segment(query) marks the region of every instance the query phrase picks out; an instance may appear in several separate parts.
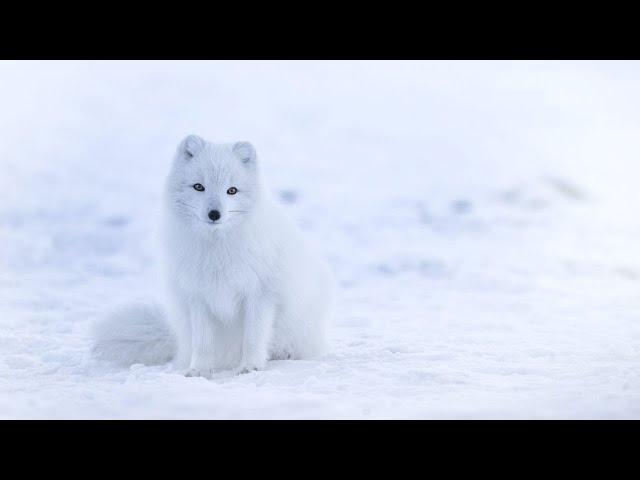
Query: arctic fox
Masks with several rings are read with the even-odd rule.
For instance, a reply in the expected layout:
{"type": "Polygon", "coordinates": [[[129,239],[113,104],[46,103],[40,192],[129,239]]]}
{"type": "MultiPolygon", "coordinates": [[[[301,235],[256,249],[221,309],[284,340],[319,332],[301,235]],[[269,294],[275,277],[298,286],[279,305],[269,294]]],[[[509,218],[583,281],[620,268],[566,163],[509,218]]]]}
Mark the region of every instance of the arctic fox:
{"type": "Polygon", "coordinates": [[[96,327],[93,352],[96,356],[123,364],[141,363],[156,364],[172,360],[189,376],[210,377],[215,370],[234,368],[240,373],[263,369],[268,359],[298,359],[323,354],[327,345],[327,321],[332,308],[334,288],[333,278],[326,264],[308,249],[301,234],[262,185],[256,151],[250,143],[215,144],[191,134],[179,144],[165,187],[163,232],[165,251],[165,275],[169,294],[166,313],[157,306],[134,305],[115,312],[96,327]]]}

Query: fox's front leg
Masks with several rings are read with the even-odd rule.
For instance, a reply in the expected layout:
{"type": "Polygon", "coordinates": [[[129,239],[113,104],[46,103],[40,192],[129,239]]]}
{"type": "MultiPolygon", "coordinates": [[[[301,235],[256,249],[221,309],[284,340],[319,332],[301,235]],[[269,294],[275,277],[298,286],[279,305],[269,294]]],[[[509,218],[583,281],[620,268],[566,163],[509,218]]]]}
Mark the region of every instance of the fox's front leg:
{"type": "Polygon", "coordinates": [[[265,368],[268,357],[268,349],[271,338],[273,327],[275,309],[272,303],[264,299],[248,301],[245,304],[243,331],[242,360],[239,369],[239,373],[246,373],[255,370],[261,370],[265,368]]]}
{"type": "Polygon", "coordinates": [[[201,376],[207,378],[211,378],[214,370],[214,353],[215,323],[209,311],[202,305],[196,305],[191,308],[190,323],[191,321],[191,356],[189,368],[186,376],[201,376]]]}

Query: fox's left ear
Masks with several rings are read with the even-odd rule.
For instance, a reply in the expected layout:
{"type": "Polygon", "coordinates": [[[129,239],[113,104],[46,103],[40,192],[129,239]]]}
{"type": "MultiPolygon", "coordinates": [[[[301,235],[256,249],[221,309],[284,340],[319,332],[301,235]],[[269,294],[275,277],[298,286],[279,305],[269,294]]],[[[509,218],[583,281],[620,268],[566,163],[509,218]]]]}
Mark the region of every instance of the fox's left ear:
{"type": "Polygon", "coordinates": [[[254,164],[256,161],[256,153],[255,149],[251,143],[244,141],[236,142],[233,147],[233,152],[239,157],[243,164],[248,166],[254,164]]]}

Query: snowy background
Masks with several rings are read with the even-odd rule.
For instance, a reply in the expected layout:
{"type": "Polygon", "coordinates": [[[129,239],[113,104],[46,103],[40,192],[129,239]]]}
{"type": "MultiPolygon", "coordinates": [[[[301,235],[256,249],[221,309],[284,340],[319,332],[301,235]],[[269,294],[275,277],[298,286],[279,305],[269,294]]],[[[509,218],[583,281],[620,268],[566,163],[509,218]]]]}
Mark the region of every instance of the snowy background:
{"type": "Polygon", "coordinates": [[[640,188],[640,63],[629,62],[0,62],[0,418],[640,418],[640,188]],[[269,187],[329,260],[341,285],[331,353],[315,360],[270,362],[266,371],[239,376],[219,371],[211,381],[181,376],[168,366],[121,369],[93,362],[88,353],[90,325],[112,305],[155,295],[158,286],[157,225],[162,184],[177,143],[190,132],[214,141],[250,140],[256,146],[269,187]]]}

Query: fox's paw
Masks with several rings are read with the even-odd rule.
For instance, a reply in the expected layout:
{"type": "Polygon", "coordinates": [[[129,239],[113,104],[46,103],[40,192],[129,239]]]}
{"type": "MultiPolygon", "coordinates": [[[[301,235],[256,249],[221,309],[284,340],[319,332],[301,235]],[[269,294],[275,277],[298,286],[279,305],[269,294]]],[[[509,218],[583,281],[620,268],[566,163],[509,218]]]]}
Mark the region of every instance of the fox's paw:
{"type": "Polygon", "coordinates": [[[211,379],[213,375],[213,368],[195,368],[193,367],[188,370],[185,374],[186,377],[202,377],[207,379],[211,379]]]}
{"type": "Polygon", "coordinates": [[[250,373],[255,371],[259,371],[264,369],[264,367],[261,367],[257,365],[251,364],[242,364],[241,366],[236,369],[235,373],[238,375],[250,373]]]}
{"type": "Polygon", "coordinates": [[[272,360],[289,360],[293,358],[293,354],[288,351],[282,350],[283,351],[279,351],[273,352],[270,358],[272,360]]]}

